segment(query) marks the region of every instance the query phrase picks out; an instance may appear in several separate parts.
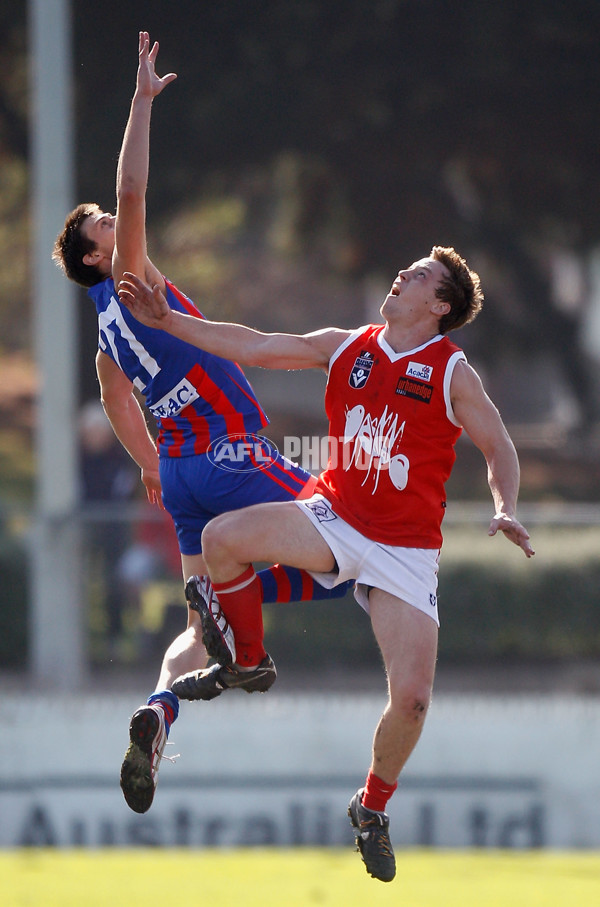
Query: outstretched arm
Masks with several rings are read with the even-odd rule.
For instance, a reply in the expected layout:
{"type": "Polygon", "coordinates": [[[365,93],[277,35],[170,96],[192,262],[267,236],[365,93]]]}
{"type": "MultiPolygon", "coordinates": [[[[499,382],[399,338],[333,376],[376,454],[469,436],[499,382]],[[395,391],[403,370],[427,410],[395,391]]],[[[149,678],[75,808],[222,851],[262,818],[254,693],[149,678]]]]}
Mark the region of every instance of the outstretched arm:
{"type": "Polygon", "coordinates": [[[214,322],[180,313],[170,308],[158,283],[151,288],[135,275],[127,272],[118,286],[120,300],[138,320],[150,327],[161,329],[174,336],[208,352],[237,362],[244,365],[283,369],[326,368],[333,353],[352,332],[331,328],[302,335],[278,333],[264,333],[242,325],[214,322]]]}
{"type": "Polygon", "coordinates": [[[517,453],[498,411],[484,390],[479,376],[466,362],[459,362],[454,369],[451,386],[451,397],[454,413],[473,441],[484,455],[488,468],[488,480],[495,508],[495,514],[490,524],[489,535],[493,536],[500,530],[530,558],[535,553],[531,545],[529,534],[516,517],[516,510],[520,479],[520,471],[517,453]]]}
{"type": "Polygon", "coordinates": [[[115,245],[112,264],[112,273],[116,286],[125,270],[131,270],[145,275],[146,279],[162,284],[162,276],[147,257],[146,236],[146,214],[145,199],[149,167],[149,138],[152,101],[176,76],[173,72],[159,78],[154,68],[159,46],[156,41],[151,49],[148,32],[139,32],[139,60],[136,86],[124,135],[117,171],[116,191],[117,195],[117,212],[115,228],[115,245]]]}

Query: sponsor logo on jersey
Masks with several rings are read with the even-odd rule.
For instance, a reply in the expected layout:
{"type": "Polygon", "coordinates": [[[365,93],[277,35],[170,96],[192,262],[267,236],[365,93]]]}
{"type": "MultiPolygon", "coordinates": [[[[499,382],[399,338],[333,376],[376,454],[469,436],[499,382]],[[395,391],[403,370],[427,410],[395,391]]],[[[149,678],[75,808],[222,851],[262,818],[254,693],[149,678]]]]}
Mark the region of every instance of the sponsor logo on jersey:
{"type": "Polygon", "coordinates": [[[433,370],[433,366],[426,365],[416,362],[410,361],[407,367],[406,374],[409,377],[430,382],[433,370]]]}
{"type": "Polygon", "coordinates": [[[199,393],[187,378],[183,378],[179,383],[166,394],[163,398],[148,408],[156,418],[172,418],[178,415],[186,407],[199,398],[199,393]]]}
{"type": "Polygon", "coordinates": [[[211,443],[206,453],[209,460],[216,467],[230,472],[245,471],[260,471],[269,468],[278,454],[277,446],[263,436],[249,433],[245,434],[231,434],[222,436],[211,443]]]}
{"type": "Polygon", "coordinates": [[[361,351],[354,364],[349,377],[349,385],[353,388],[358,389],[364,387],[367,381],[374,363],[373,354],[368,351],[361,351]]]}
{"type": "Polygon", "coordinates": [[[420,381],[416,381],[403,376],[399,380],[395,392],[400,395],[412,398],[426,403],[430,403],[433,392],[433,386],[420,381]]]}

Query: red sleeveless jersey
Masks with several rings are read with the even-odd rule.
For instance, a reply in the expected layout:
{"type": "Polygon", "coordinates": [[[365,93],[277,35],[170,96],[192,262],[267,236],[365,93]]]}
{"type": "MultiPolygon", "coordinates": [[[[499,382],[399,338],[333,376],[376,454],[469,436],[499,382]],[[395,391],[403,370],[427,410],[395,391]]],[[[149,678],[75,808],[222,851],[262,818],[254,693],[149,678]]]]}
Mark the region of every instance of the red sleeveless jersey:
{"type": "Polygon", "coordinates": [[[327,468],[319,478],[316,489],[331,502],[334,512],[371,540],[402,547],[439,548],[442,543],[441,525],[445,506],[445,486],[455,459],[454,446],[462,430],[453,414],[450,402],[450,381],[456,361],[467,360],[462,350],[442,335],[408,352],[396,353],[383,337],[384,325],[370,325],[355,332],[338,348],[330,360],[325,406],[329,421],[330,451],[327,468]]]}

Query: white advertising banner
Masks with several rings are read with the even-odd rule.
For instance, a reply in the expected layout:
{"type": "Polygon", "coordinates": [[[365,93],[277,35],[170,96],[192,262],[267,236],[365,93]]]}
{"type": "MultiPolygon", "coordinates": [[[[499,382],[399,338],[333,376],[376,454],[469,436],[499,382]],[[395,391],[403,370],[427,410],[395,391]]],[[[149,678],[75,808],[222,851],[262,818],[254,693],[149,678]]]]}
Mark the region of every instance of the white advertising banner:
{"type": "MultiPolygon", "coordinates": [[[[219,847],[241,846],[351,845],[352,835],[346,812],[348,800],[363,782],[369,765],[372,736],[385,700],[376,696],[297,696],[270,692],[265,695],[236,693],[210,703],[183,703],[165,754],[179,757],[173,763],[163,759],[154,803],[146,815],[136,815],[127,808],[119,787],[119,769],[128,741],[128,718],[139,703],[129,696],[80,697],[6,696],[0,700],[0,847],[41,846],[69,847],[140,846],[219,847]]],[[[391,838],[396,846],[593,848],[600,846],[600,700],[593,698],[439,697],[435,698],[420,741],[389,804],[391,838]]]]}

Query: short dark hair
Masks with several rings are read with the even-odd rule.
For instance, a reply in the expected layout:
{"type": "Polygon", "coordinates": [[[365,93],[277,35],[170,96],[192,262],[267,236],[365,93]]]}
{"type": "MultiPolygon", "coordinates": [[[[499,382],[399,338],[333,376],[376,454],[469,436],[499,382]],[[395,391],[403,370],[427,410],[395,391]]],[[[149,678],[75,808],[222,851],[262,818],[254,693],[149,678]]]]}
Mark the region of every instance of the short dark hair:
{"type": "Polygon", "coordinates": [[[88,289],[106,278],[95,266],[83,264],[83,256],[96,250],[96,243],[85,236],[81,228],[90,215],[100,212],[100,207],[95,203],[84,203],[79,205],[67,216],[63,230],[57,237],[53,249],[52,258],[64,272],[69,279],[88,289]]]}
{"type": "Polygon", "coordinates": [[[470,269],[465,261],[453,247],[434,246],[431,251],[431,258],[442,263],[450,274],[442,278],[435,292],[436,298],[449,304],[451,308],[449,312],[441,317],[439,323],[439,332],[444,334],[461,327],[474,320],[481,310],[484,298],[479,275],[470,269]]]}

